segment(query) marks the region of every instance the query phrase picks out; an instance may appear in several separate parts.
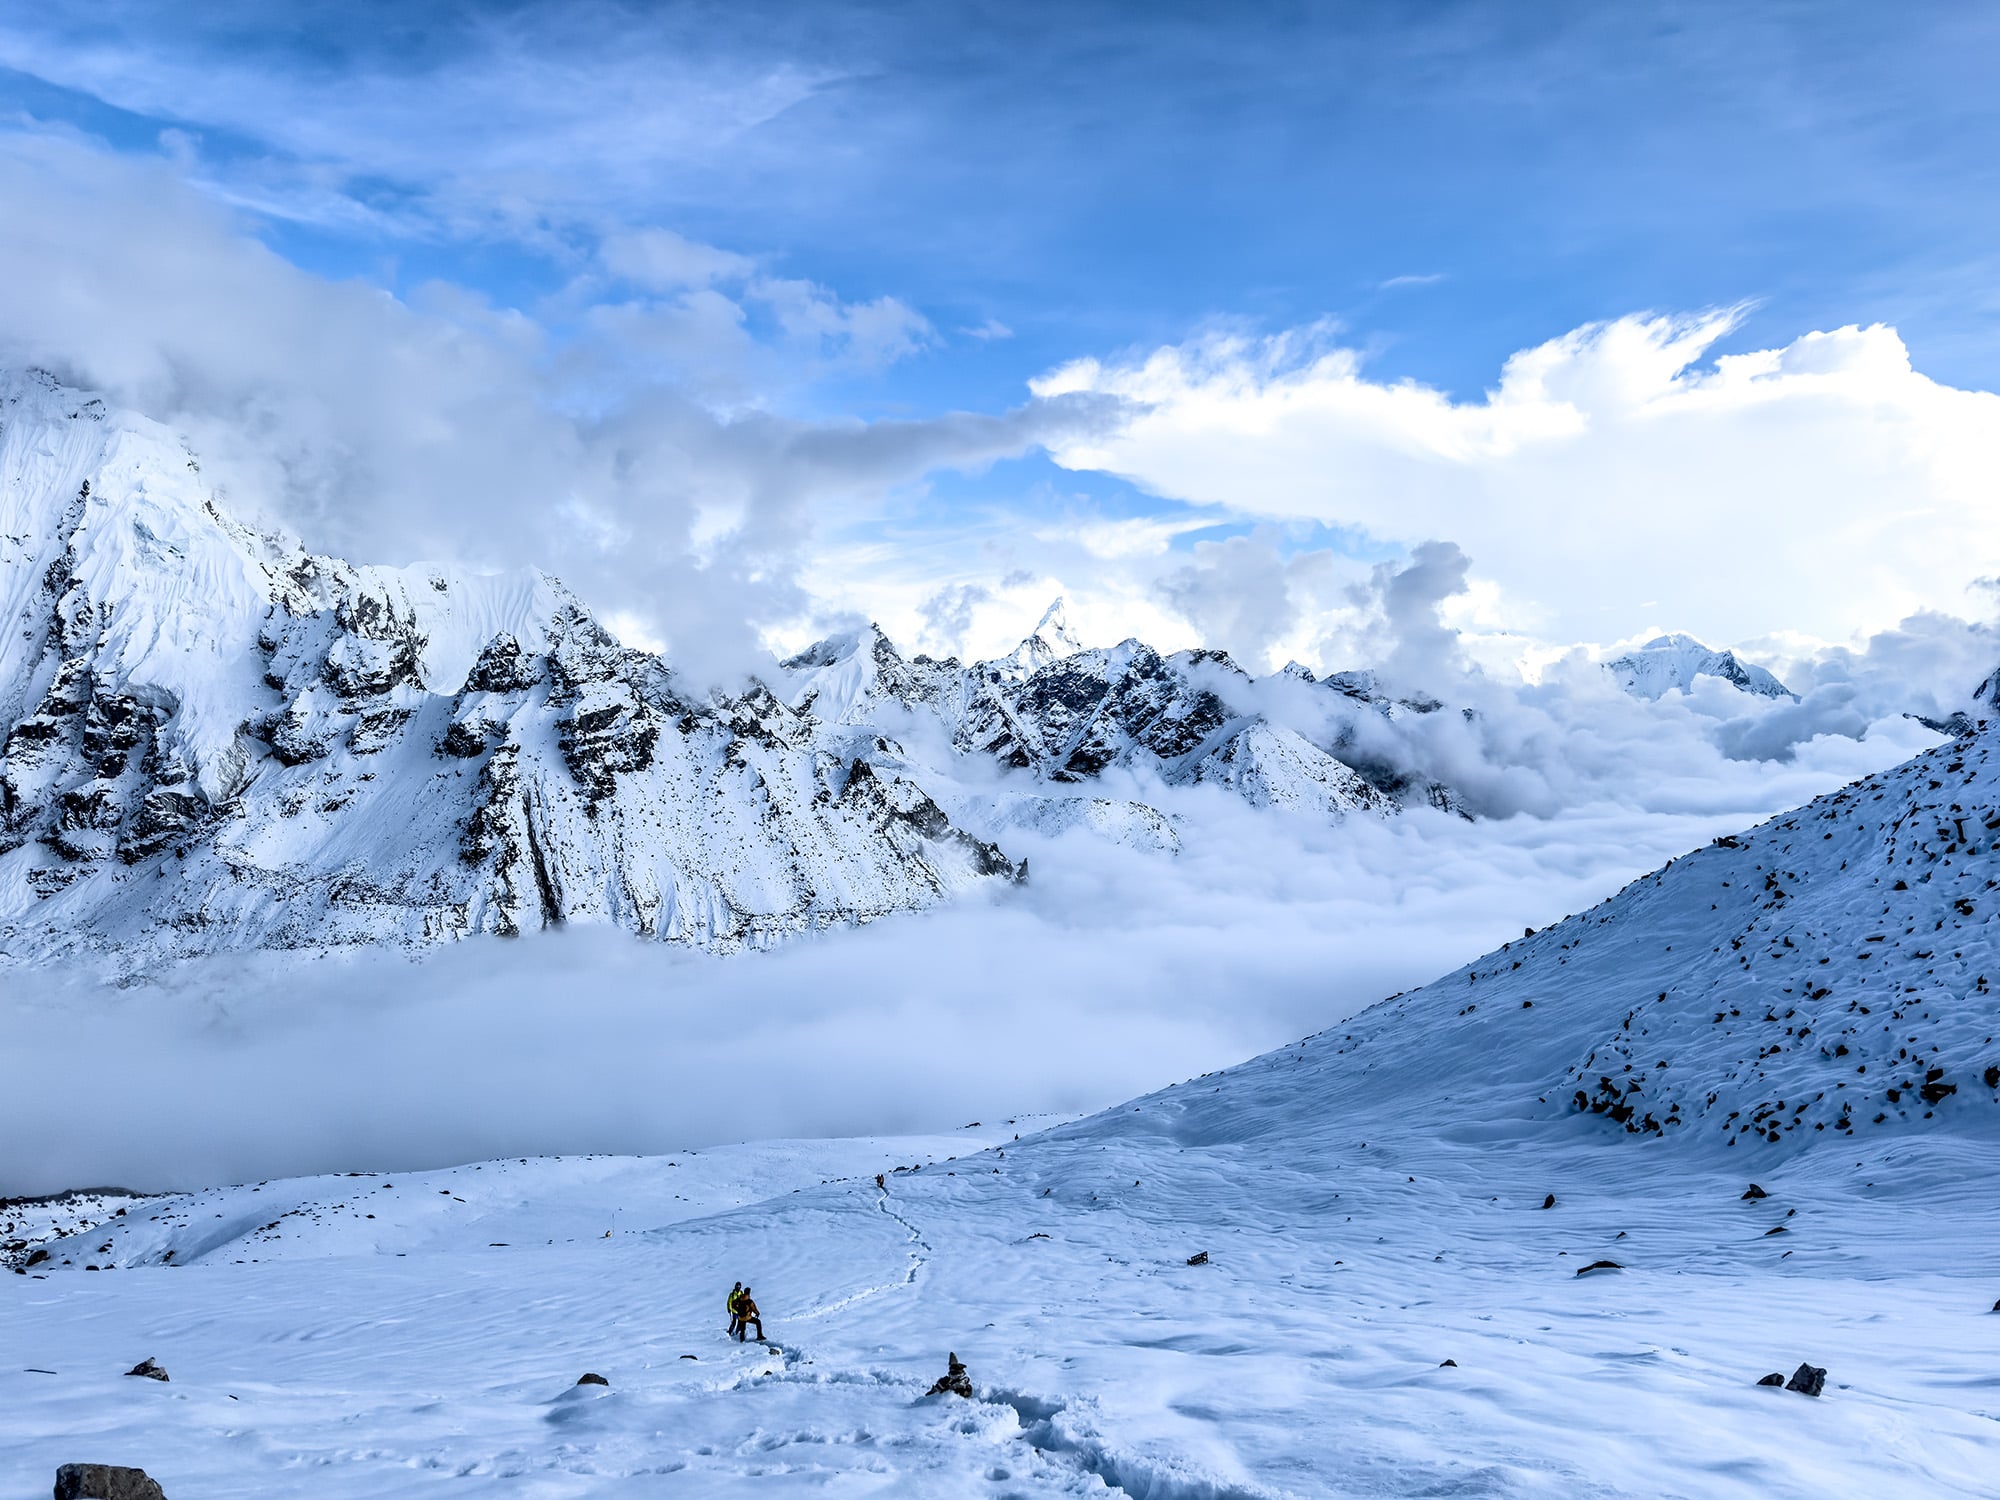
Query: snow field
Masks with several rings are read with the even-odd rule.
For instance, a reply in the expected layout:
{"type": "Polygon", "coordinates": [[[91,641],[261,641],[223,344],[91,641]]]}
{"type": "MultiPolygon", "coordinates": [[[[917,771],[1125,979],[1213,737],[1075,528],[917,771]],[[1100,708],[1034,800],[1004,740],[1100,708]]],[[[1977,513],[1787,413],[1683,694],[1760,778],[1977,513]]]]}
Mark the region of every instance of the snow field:
{"type": "MultiPolygon", "coordinates": [[[[496,1163],[396,1180],[391,1232],[325,1213],[282,1247],[239,1238],[190,1264],[6,1278],[15,1368],[0,1372],[10,1412],[0,1483],[27,1494],[71,1458],[142,1463],[175,1493],[246,1497],[301,1483],[330,1495],[586,1495],[731,1493],[1237,1495],[1982,1495],[1999,1456],[1992,1238],[2000,1203],[1972,1145],[1949,1137],[1888,1138],[1758,1164],[1768,1199],[1741,1201],[1746,1175],[1691,1162],[1668,1141],[1609,1141],[1582,1120],[1519,1128],[1473,1144],[1396,1126],[1337,1146],[1302,1113],[1296,1136],[1186,1147],[1158,1096],[1089,1122],[890,1176],[883,1195],[865,1168],[964,1142],[867,1143],[850,1178],[822,1186],[832,1149],[734,1147],[706,1205],[666,1159],[496,1163]],[[721,1295],[739,1276],[755,1287],[781,1354],[723,1341],[721,1295]],[[1804,1359],[1832,1371],[1820,1401],[1752,1384],[1804,1359]],[[950,1351],[967,1361],[981,1400],[921,1399],[950,1351]],[[727,1207],[749,1180],[781,1181],[804,1170],[801,1191],[727,1207]],[[165,1387],[118,1374],[149,1355],[174,1375],[165,1387]],[[1576,1276],[1600,1257],[1627,1269],[1576,1276]],[[612,1386],[572,1389],[587,1368],[612,1386]]],[[[329,1203],[360,1179],[320,1179],[189,1196],[228,1218],[253,1219],[267,1201],[329,1203]]],[[[144,1257],[158,1243],[135,1208],[81,1241],[144,1257]]],[[[1206,1086],[1263,1095],[1301,1065],[1258,1062],[1206,1086]]]]}

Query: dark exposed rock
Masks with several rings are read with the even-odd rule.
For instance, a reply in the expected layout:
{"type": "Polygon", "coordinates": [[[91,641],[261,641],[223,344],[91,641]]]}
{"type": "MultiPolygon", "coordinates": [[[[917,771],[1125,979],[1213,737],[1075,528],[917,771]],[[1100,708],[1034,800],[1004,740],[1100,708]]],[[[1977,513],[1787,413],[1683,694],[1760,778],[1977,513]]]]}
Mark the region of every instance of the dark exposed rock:
{"type": "Polygon", "coordinates": [[[1448,1358],[1440,1363],[1440,1368],[1457,1368],[1457,1362],[1453,1359],[1448,1358]]]}
{"type": "Polygon", "coordinates": [[[541,681],[542,673],[538,661],[524,653],[517,638],[510,633],[502,633],[487,644],[464,683],[464,691],[503,693],[526,691],[541,681]]]}
{"type": "Polygon", "coordinates": [[[149,1357],[125,1373],[129,1377],[142,1377],[164,1382],[169,1380],[168,1373],[149,1357]]]}
{"type": "Polygon", "coordinates": [[[1755,1383],[1760,1386],[1781,1387],[1785,1384],[1785,1376],[1779,1372],[1773,1372],[1761,1378],[1755,1383]]]}
{"type": "Polygon", "coordinates": [[[574,1383],[579,1386],[589,1385],[609,1387],[609,1381],[600,1374],[592,1372],[586,1372],[574,1383]]]}
{"type": "Polygon", "coordinates": [[[1575,1274],[1581,1276],[1603,1270],[1623,1270],[1621,1263],[1609,1260],[1598,1260],[1580,1268],[1575,1274]]]}
{"type": "Polygon", "coordinates": [[[1186,1264],[1190,1266],[1207,1265],[1210,1259],[1208,1252],[1201,1251],[1188,1258],[1186,1264]]]}
{"type": "Polygon", "coordinates": [[[974,1398],[974,1390],[965,1367],[954,1352],[948,1355],[948,1371],[928,1390],[927,1395],[953,1394],[969,1399],[974,1398]]]}
{"type": "Polygon", "coordinates": [[[438,740],[435,747],[440,756],[463,758],[472,758],[482,755],[487,747],[487,737],[482,725],[460,721],[452,723],[438,740]]]}
{"type": "Polygon", "coordinates": [[[1802,1363],[1786,1384],[1786,1390],[1817,1397],[1823,1393],[1827,1375],[1827,1369],[1812,1366],[1808,1363],[1802,1363]]]}
{"type": "Polygon", "coordinates": [[[1549,1193],[1540,1207],[1545,1210],[1553,1209],[1557,1203],[1556,1197],[1553,1193],[1549,1193]]]}
{"type": "Polygon", "coordinates": [[[1752,1182],[1741,1196],[1741,1201],[1752,1201],[1766,1198],[1769,1194],[1758,1185],[1752,1182]]]}
{"type": "Polygon", "coordinates": [[[163,1490],[143,1469],[101,1464],[64,1464],[57,1470],[54,1487],[54,1500],[166,1500],[163,1490]]]}

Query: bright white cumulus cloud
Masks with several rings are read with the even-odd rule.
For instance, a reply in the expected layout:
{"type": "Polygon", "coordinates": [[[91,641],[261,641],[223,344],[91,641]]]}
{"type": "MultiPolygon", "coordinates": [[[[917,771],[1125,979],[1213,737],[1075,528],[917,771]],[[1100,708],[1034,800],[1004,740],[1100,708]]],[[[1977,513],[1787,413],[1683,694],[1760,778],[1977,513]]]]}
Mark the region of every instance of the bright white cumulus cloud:
{"type": "Polygon", "coordinates": [[[1917,372],[1899,335],[1884,325],[1808,333],[1780,348],[1709,358],[1740,314],[1725,310],[1696,317],[1633,316],[1584,327],[1508,358],[1497,385],[1476,400],[1459,400],[1421,383],[1370,379],[1361,356],[1314,329],[1262,340],[1218,335],[1120,361],[1076,360],[1033,382],[1038,396],[1095,392],[1144,407],[1119,428],[1057,442],[1052,453],[1068,469],[1114,472],[1158,495],[1247,515],[1355,526],[1386,542],[1455,541],[1500,590],[1510,626],[1552,639],[1607,640],[1627,634],[1640,614],[1728,642],[1789,630],[1838,641],[1926,608],[1963,608],[1967,584],[2000,568],[2000,395],[1945,386],[1917,372]]]}

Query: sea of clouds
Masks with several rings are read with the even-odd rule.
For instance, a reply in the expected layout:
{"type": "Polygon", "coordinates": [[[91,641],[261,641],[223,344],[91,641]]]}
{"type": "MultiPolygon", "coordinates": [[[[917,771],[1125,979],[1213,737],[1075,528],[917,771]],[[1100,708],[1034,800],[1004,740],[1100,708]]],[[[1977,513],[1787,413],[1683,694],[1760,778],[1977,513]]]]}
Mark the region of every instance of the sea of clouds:
{"type": "Polygon", "coordinates": [[[1583,908],[1671,857],[1935,742],[1936,736],[1897,716],[1861,740],[1822,735],[1795,746],[1789,760],[1733,760],[1708,744],[1698,707],[1676,701],[1656,710],[1619,699],[1593,739],[1571,724],[1538,768],[1494,768],[1495,785],[1565,788],[1568,805],[1467,819],[1428,810],[1321,827],[1213,790],[1152,791],[1181,822],[1177,855],[1128,849],[1083,832],[1008,837],[1033,874],[936,911],[798,940],[768,952],[716,958],[591,928],[462,943],[414,961],[400,954],[244,955],[195,963],[116,988],[65,975],[8,974],[0,999],[8,1084],[0,1093],[0,1193],[46,1192],[87,1183],[159,1188],[329,1170],[400,1169],[526,1153],[655,1151],[767,1136],[894,1133],[1104,1106],[1336,1024],[1367,1004],[1441,975],[1507,939],[1583,908]]]}

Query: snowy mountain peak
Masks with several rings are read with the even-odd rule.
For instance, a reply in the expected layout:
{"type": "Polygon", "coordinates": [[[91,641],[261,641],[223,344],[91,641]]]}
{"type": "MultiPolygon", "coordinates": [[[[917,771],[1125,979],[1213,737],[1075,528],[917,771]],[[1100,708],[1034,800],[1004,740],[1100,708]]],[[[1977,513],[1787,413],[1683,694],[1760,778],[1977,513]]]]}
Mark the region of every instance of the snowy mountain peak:
{"type": "Polygon", "coordinates": [[[1765,668],[1742,662],[1732,651],[1716,651],[1685,633],[1672,633],[1655,638],[1639,649],[1605,664],[1627,692],[1650,701],[1658,699],[1668,691],[1691,692],[1696,677],[1711,676],[1725,680],[1745,692],[1764,697],[1797,697],[1765,668]]]}
{"type": "Polygon", "coordinates": [[[1079,653],[1084,649],[1067,622],[1065,599],[1059,595],[1045,610],[1036,627],[1010,654],[989,664],[1015,682],[1023,681],[1041,668],[1079,653]]]}

